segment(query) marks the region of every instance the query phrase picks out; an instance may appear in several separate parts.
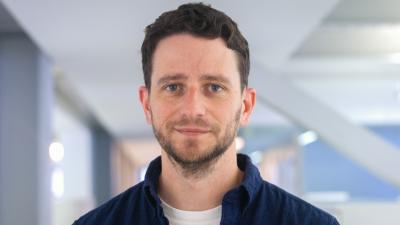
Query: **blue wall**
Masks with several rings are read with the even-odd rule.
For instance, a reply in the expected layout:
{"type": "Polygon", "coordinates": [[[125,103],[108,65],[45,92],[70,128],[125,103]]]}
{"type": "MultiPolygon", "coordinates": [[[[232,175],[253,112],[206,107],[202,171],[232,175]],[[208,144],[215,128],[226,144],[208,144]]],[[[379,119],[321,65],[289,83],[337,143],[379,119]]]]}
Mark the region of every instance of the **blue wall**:
{"type": "MultiPolygon", "coordinates": [[[[320,140],[308,145],[303,148],[304,170],[304,189],[306,192],[313,191],[347,191],[350,195],[351,199],[356,200],[396,200],[400,195],[400,190],[390,184],[371,174],[367,171],[346,158],[322,141],[320,140]]],[[[400,148],[400,126],[374,126],[369,129],[390,143],[400,148]]]]}

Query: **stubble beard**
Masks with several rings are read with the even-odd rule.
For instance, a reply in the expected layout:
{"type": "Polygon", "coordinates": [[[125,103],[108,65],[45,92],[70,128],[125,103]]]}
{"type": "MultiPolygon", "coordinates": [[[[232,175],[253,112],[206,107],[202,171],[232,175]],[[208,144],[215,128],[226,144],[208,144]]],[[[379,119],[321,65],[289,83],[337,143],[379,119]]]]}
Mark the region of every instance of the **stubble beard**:
{"type": "Polygon", "coordinates": [[[177,147],[172,141],[170,135],[173,131],[175,125],[195,124],[197,126],[203,127],[208,124],[200,118],[194,119],[192,122],[189,118],[185,117],[176,122],[167,123],[166,128],[167,132],[162,132],[160,128],[156,128],[153,123],[152,127],[154,134],[159,143],[165,152],[166,152],[169,159],[174,165],[179,167],[185,177],[196,178],[200,178],[206,175],[211,171],[218,160],[227,150],[232,144],[236,136],[239,125],[241,111],[240,107],[233,119],[226,127],[224,134],[220,139],[218,135],[222,129],[217,126],[211,126],[211,133],[215,135],[216,141],[215,145],[201,151],[197,151],[200,146],[197,140],[189,139],[184,141],[184,149],[180,151],[182,152],[186,151],[187,154],[178,153],[177,147]]]}

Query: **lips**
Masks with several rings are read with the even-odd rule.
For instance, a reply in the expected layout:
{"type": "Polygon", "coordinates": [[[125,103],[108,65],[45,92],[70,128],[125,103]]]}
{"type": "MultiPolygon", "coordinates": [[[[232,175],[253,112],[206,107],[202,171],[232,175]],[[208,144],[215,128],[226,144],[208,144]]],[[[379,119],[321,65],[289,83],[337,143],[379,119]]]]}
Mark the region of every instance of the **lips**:
{"type": "Polygon", "coordinates": [[[176,131],[184,135],[189,136],[197,136],[209,133],[210,131],[209,129],[199,128],[184,127],[182,128],[175,128],[176,131]]]}

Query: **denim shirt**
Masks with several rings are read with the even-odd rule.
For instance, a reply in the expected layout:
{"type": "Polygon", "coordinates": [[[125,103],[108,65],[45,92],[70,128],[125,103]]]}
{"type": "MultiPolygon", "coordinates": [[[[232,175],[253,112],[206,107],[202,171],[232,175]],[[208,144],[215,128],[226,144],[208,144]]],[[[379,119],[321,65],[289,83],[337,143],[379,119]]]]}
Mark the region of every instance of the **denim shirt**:
{"type": "MultiPolygon", "coordinates": [[[[224,196],[222,202],[222,212],[221,225],[337,225],[339,224],[334,217],[272,184],[262,180],[258,170],[246,155],[238,154],[237,159],[238,166],[244,173],[244,178],[241,184],[237,187],[227,192],[224,196]]],[[[168,225],[169,223],[163,212],[160,199],[157,193],[157,189],[158,181],[161,170],[161,158],[159,157],[150,163],[144,181],[134,186],[78,219],[73,225],[168,225]]]]}

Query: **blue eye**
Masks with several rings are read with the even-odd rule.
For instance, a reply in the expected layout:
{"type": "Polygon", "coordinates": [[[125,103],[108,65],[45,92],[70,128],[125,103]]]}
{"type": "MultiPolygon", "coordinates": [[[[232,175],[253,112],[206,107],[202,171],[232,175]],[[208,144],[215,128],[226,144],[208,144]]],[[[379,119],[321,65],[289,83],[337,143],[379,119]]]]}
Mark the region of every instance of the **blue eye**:
{"type": "Polygon", "coordinates": [[[169,84],[171,85],[167,85],[165,88],[167,91],[172,92],[176,92],[179,88],[177,84],[169,84]]]}
{"type": "Polygon", "coordinates": [[[222,90],[222,87],[220,85],[214,84],[210,84],[209,87],[209,91],[212,92],[218,92],[222,90]]]}

